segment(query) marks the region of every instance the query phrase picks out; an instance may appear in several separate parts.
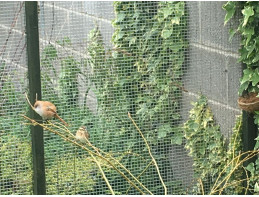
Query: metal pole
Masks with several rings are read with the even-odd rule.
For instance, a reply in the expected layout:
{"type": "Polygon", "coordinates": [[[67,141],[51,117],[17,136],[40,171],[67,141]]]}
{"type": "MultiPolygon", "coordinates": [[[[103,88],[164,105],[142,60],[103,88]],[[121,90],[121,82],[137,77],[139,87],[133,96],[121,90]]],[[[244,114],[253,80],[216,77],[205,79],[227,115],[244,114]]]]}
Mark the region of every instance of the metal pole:
{"type": "MultiPolygon", "coordinates": [[[[242,111],[242,138],[243,152],[254,150],[255,145],[256,143],[255,138],[257,137],[258,127],[254,122],[254,114],[244,111],[242,111]]],[[[254,157],[243,163],[244,167],[248,166],[249,163],[254,162],[256,161],[256,157],[254,157]]],[[[247,186],[247,181],[246,182],[245,180],[243,185],[245,189],[247,186]]],[[[245,172],[243,172],[243,178],[245,179],[247,178],[245,172]]],[[[245,64],[242,65],[243,69],[243,71],[246,67],[246,65],[245,64]]],[[[247,91],[245,91],[241,94],[243,95],[247,93],[247,91]]],[[[248,190],[247,195],[248,194],[253,194],[248,190]]],[[[244,192],[243,194],[245,194],[244,192]]],[[[245,190],[244,191],[245,193],[245,190]]]]}
{"type": "MultiPolygon", "coordinates": [[[[40,64],[39,45],[38,22],[38,11],[37,2],[25,2],[26,27],[27,45],[28,70],[29,86],[29,98],[31,103],[34,104],[36,97],[36,93],[38,99],[41,100],[41,85],[40,64]]],[[[31,126],[32,147],[33,167],[33,195],[42,195],[46,194],[46,181],[45,176],[44,153],[43,129],[39,126],[31,126]]],[[[37,114],[30,108],[30,117],[33,119],[41,120],[41,117],[37,114]]]]}

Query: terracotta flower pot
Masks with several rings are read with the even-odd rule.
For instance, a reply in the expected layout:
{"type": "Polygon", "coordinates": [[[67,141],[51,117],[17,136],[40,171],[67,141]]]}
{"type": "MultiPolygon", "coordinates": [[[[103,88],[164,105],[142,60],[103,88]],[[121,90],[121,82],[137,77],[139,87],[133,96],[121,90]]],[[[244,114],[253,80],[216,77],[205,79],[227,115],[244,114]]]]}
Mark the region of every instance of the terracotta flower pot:
{"type": "Polygon", "coordinates": [[[238,102],[240,108],[245,111],[250,112],[259,111],[259,97],[255,97],[259,94],[258,93],[250,92],[249,94],[242,97],[239,97],[238,102]]]}

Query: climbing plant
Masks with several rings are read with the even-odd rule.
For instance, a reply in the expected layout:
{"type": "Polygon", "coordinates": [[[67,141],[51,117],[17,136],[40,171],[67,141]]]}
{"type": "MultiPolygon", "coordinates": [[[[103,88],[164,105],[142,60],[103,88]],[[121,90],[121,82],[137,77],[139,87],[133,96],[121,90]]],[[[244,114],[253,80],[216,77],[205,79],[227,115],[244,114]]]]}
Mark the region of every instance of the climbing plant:
{"type": "Polygon", "coordinates": [[[189,119],[185,123],[183,128],[185,141],[185,148],[188,150],[189,154],[193,159],[194,177],[197,181],[197,185],[194,185],[192,193],[197,194],[240,194],[243,190],[242,174],[242,167],[237,165],[240,160],[235,161],[235,158],[239,155],[241,148],[241,116],[237,117],[236,123],[228,146],[221,132],[219,125],[216,124],[211,110],[208,104],[207,98],[205,96],[201,95],[197,102],[192,103],[194,107],[190,111],[189,119]],[[226,177],[228,177],[231,184],[227,184],[226,177]],[[222,184],[217,183],[224,180],[222,184]]]}
{"type": "MultiPolygon", "coordinates": [[[[99,124],[103,126],[97,131],[103,135],[102,141],[108,141],[99,145],[106,150],[111,149],[115,151],[132,151],[145,157],[147,153],[139,135],[133,131],[132,123],[128,120],[127,113],[129,112],[140,127],[152,148],[154,155],[159,162],[159,166],[165,170],[169,163],[168,157],[166,155],[168,145],[175,143],[181,144],[180,132],[177,124],[180,119],[179,110],[179,105],[182,70],[184,62],[184,50],[186,46],[186,42],[184,36],[184,30],[186,26],[184,2],[114,2],[115,16],[113,23],[115,30],[112,38],[113,48],[109,50],[105,50],[101,34],[98,28],[93,29],[89,35],[88,55],[90,56],[87,64],[90,68],[92,72],[90,76],[91,82],[94,84],[98,102],[98,114],[100,118],[99,124]]],[[[129,169],[139,173],[144,169],[147,164],[146,161],[134,158],[130,156],[124,158],[124,162],[128,165],[129,169]]],[[[160,185],[159,180],[150,167],[141,177],[144,183],[153,180],[154,185],[160,185]]],[[[168,178],[166,183],[171,191],[175,191],[179,187],[177,183],[168,178]]],[[[165,171],[162,172],[164,179],[170,176],[165,171]]],[[[162,189],[154,188],[155,193],[159,194],[162,189]]],[[[124,186],[120,185],[122,191],[124,186]]],[[[117,182],[120,177],[116,177],[117,182]]]]}
{"type": "MultiPolygon", "coordinates": [[[[242,2],[236,1],[237,2],[230,1],[223,5],[223,9],[226,10],[225,24],[236,14],[240,14],[241,18],[240,17],[238,28],[230,30],[230,40],[237,32],[241,34],[241,47],[239,51],[240,55],[239,62],[243,62],[246,67],[243,72],[243,77],[242,75],[239,91],[240,95],[245,92],[259,92],[258,83],[259,85],[259,22],[259,3],[255,1],[246,1],[242,2]]],[[[253,175],[259,174],[259,170],[258,166],[259,160],[258,158],[255,163],[251,163],[247,166],[247,170],[253,175]]],[[[259,182],[258,178],[251,178],[250,186],[253,188],[255,193],[259,193],[259,188],[258,186],[259,182]]],[[[255,111],[254,119],[255,117],[255,124],[259,125],[259,113],[255,111]]],[[[259,145],[259,136],[255,140],[257,141],[254,149],[258,151],[259,145]]]]}

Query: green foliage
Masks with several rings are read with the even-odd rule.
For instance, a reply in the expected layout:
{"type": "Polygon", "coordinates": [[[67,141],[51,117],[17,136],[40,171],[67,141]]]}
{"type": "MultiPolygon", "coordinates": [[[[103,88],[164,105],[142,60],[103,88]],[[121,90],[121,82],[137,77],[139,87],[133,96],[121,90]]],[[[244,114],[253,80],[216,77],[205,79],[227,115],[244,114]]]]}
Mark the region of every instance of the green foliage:
{"type": "MultiPolygon", "coordinates": [[[[241,153],[242,147],[242,129],[241,131],[242,123],[242,116],[240,115],[241,116],[237,116],[234,128],[233,127],[233,132],[230,138],[230,140],[228,146],[225,164],[227,164],[226,161],[229,162],[230,162],[241,153]]],[[[242,194],[243,192],[243,182],[237,182],[237,184],[232,185],[234,186],[229,186],[226,190],[226,194],[242,194]]],[[[236,181],[242,180],[243,178],[243,171],[242,166],[240,167],[238,167],[231,176],[229,183],[236,181]]],[[[229,172],[234,169],[234,162],[232,165],[231,164],[227,170],[227,173],[231,173],[229,172]]]]}
{"type": "MultiPolygon", "coordinates": [[[[64,55],[62,51],[51,44],[45,46],[41,54],[43,100],[51,100],[57,107],[59,115],[66,120],[73,120],[72,127],[77,128],[83,124],[87,126],[91,136],[91,143],[105,151],[120,155],[124,155],[121,161],[136,176],[143,172],[149,162],[148,153],[139,135],[126,114],[130,112],[142,129],[151,146],[155,156],[161,169],[169,166],[168,148],[172,143],[181,144],[182,136],[180,130],[176,124],[180,121],[179,108],[180,90],[183,64],[184,60],[184,51],[186,44],[183,31],[186,29],[185,2],[114,2],[116,17],[113,22],[115,32],[112,38],[114,49],[106,50],[99,29],[92,30],[89,35],[89,44],[87,50],[89,58],[79,60],[73,56],[64,55]],[[93,114],[85,105],[79,105],[79,89],[81,85],[88,87],[83,98],[87,97],[90,87],[97,97],[98,103],[98,109],[97,114],[93,114]],[[81,62],[85,62],[84,73],[79,66],[81,62]],[[78,79],[82,77],[85,84],[79,84],[78,79]],[[56,65],[61,65],[61,70],[57,69],[56,65]]],[[[66,145],[51,134],[45,134],[46,173],[48,185],[48,191],[52,194],[75,194],[77,189],[84,193],[90,193],[97,189],[100,194],[107,193],[107,188],[103,186],[103,181],[101,176],[92,177],[89,173],[96,170],[92,164],[87,162],[85,157],[73,157],[69,155],[72,147],[66,145]],[[75,163],[84,166],[81,170],[87,173],[80,174],[80,168],[75,167],[74,172],[70,169],[75,163]],[[78,188],[70,187],[77,184],[78,188]],[[59,179],[61,184],[56,185],[59,179]]],[[[163,189],[153,166],[151,166],[141,175],[140,180],[146,185],[152,185],[151,191],[157,194],[163,194],[163,189]]],[[[115,172],[107,170],[106,174],[115,191],[119,193],[126,193],[130,186],[115,172]]],[[[12,84],[5,83],[2,94],[11,102],[17,106],[26,107],[26,103],[21,102],[12,84]]],[[[171,174],[166,182],[169,192],[182,190],[180,182],[171,179],[171,174]]],[[[72,43],[66,36],[63,40],[57,41],[58,46],[71,47],[72,43]]],[[[17,124],[13,121],[13,125],[4,125],[3,129],[17,128],[17,124]]],[[[162,177],[167,180],[167,170],[163,170],[162,177]]],[[[132,188],[127,192],[131,194],[137,194],[132,188]]],[[[1,120],[1,126],[6,122],[1,120]]],[[[9,114],[15,118],[16,114],[9,114]]],[[[28,176],[32,172],[26,171],[28,176]]],[[[7,114],[13,111],[6,110],[7,114]]]]}
{"type": "Polygon", "coordinates": [[[72,108],[77,107],[78,103],[78,96],[79,92],[78,87],[78,76],[80,72],[79,66],[79,62],[77,62],[72,56],[68,56],[61,60],[61,70],[58,83],[59,85],[59,89],[60,97],[64,99],[66,104],[72,108]]]}
{"type": "MultiPolygon", "coordinates": [[[[184,18],[184,2],[161,2],[157,4],[156,2],[120,2],[115,4],[115,11],[119,20],[114,20],[115,32],[113,36],[113,41],[116,47],[125,50],[122,52],[116,51],[112,54],[117,58],[119,71],[123,73],[128,70],[131,70],[131,76],[127,76],[127,72],[119,77],[119,81],[127,81],[123,83],[126,90],[130,89],[130,93],[133,101],[129,110],[132,114],[136,114],[140,119],[142,123],[151,123],[145,125],[154,125],[155,131],[160,139],[169,137],[174,123],[181,117],[176,112],[176,108],[179,107],[179,88],[184,58],[184,54],[183,50],[186,46],[183,33],[186,22],[184,18]],[[159,7],[157,12],[149,8],[159,7]],[[120,64],[123,60],[124,64],[120,64]]],[[[149,129],[150,135],[155,132],[149,129]]]]}
{"type": "Polygon", "coordinates": [[[0,195],[23,194],[32,194],[32,168],[31,151],[31,147],[29,142],[14,135],[7,134],[7,133],[0,135],[0,175],[1,179],[0,186],[0,195]],[[15,147],[15,151],[10,147],[15,147]],[[14,176],[15,173],[15,178],[14,176]]]}
{"type": "MultiPolygon", "coordinates": [[[[236,32],[238,32],[242,35],[241,48],[239,51],[240,55],[239,62],[246,64],[246,69],[244,69],[242,78],[241,79],[241,84],[239,90],[239,94],[243,94],[245,92],[259,92],[258,84],[259,84],[259,69],[258,65],[259,61],[259,25],[258,27],[259,19],[259,3],[255,1],[246,1],[242,2],[227,2],[223,7],[226,11],[225,24],[234,16],[234,14],[241,10],[241,17],[239,25],[237,29],[230,32],[230,37],[233,37],[236,32]]],[[[258,177],[253,177],[254,172],[258,172],[258,168],[255,168],[256,164],[252,163],[247,166],[247,170],[251,172],[251,180],[250,184],[256,193],[258,186],[258,181],[259,183],[258,177]]],[[[255,119],[255,124],[259,125],[259,113],[257,112],[254,117],[255,119]]],[[[255,150],[259,148],[258,141],[255,146],[255,150]]],[[[255,163],[259,163],[259,159],[257,159],[255,163]]]]}
{"type": "Polygon", "coordinates": [[[225,162],[226,154],[224,147],[225,145],[219,126],[215,124],[211,110],[207,105],[207,99],[205,96],[201,96],[197,102],[193,103],[194,107],[190,112],[189,120],[184,124],[184,136],[186,139],[186,143],[185,148],[189,151],[189,155],[193,158],[194,164],[193,163],[194,169],[195,177],[200,179],[205,183],[203,184],[209,185],[206,189],[210,189],[211,185],[210,184],[213,182],[223,167],[225,162]]]}
{"type": "MultiPolygon", "coordinates": [[[[90,78],[95,88],[92,89],[96,94],[98,102],[98,115],[99,119],[95,124],[91,131],[94,135],[98,133],[100,140],[96,139],[95,143],[106,151],[124,152],[128,151],[140,154],[145,158],[148,156],[147,151],[141,142],[141,138],[136,132],[128,118],[126,113],[130,112],[134,119],[140,127],[152,148],[152,150],[162,169],[169,165],[166,149],[171,143],[181,144],[182,134],[176,125],[180,119],[179,111],[179,100],[181,96],[179,88],[181,84],[182,69],[184,60],[184,50],[186,46],[186,42],[183,33],[186,27],[184,2],[135,2],[115,2],[114,6],[116,17],[113,23],[115,30],[112,40],[114,47],[112,50],[105,51],[101,33],[97,27],[90,32],[89,37],[88,54],[90,58],[87,61],[87,65],[91,70],[90,78]]],[[[138,158],[128,155],[123,158],[123,161],[130,170],[139,175],[147,164],[138,158]]],[[[160,185],[159,180],[152,168],[140,177],[142,182],[150,184],[150,180],[153,180],[153,185],[160,185]]],[[[119,190],[122,191],[129,187],[121,184],[119,190]]],[[[118,182],[121,178],[114,174],[113,178],[118,182]]],[[[162,189],[154,191],[157,195],[161,193],[162,189]]],[[[177,186],[170,185],[171,190],[177,186]]],[[[163,174],[164,178],[168,175],[163,174]]]]}
{"type": "MultiPolygon", "coordinates": [[[[228,148],[226,148],[225,141],[221,133],[218,125],[216,125],[210,108],[208,107],[207,100],[205,96],[201,95],[197,102],[193,103],[194,108],[190,112],[189,119],[184,125],[184,136],[186,140],[185,148],[189,151],[189,155],[193,158],[194,174],[197,179],[201,179],[204,186],[205,194],[209,194],[216,181],[216,179],[220,176],[219,180],[223,180],[234,168],[235,172],[231,176],[229,182],[233,182],[242,179],[242,167],[235,169],[235,165],[229,165],[225,173],[221,174],[224,168],[238,155],[241,148],[241,123],[241,116],[237,117],[236,123],[229,143],[228,148]]],[[[231,186],[228,187],[224,190],[225,194],[240,194],[242,191],[242,182],[239,182],[231,186]]],[[[200,188],[195,186],[194,189],[194,193],[201,193],[200,188]]]]}
{"type": "Polygon", "coordinates": [[[53,163],[52,166],[46,169],[46,179],[48,191],[48,195],[54,195],[58,194],[61,195],[89,194],[93,190],[95,183],[95,179],[93,175],[97,176],[95,167],[93,163],[87,157],[83,156],[81,157],[74,154],[65,154],[67,155],[61,157],[61,158],[57,157],[53,163]]]}
{"type": "Polygon", "coordinates": [[[257,86],[259,81],[258,71],[259,55],[259,38],[258,34],[259,30],[258,26],[259,18],[259,6],[258,2],[249,1],[245,2],[227,2],[223,7],[226,11],[225,24],[234,16],[234,13],[237,13],[240,9],[242,16],[238,28],[234,30],[232,29],[230,33],[232,38],[237,31],[242,35],[241,47],[240,51],[239,49],[240,55],[239,62],[245,63],[248,68],[244,70],[244,74],[241,80],[241,85],[239,90],[239,94],[242,94],[244,90],[248,90],[249,92],[254,91],[259,91],[257,86]]]}

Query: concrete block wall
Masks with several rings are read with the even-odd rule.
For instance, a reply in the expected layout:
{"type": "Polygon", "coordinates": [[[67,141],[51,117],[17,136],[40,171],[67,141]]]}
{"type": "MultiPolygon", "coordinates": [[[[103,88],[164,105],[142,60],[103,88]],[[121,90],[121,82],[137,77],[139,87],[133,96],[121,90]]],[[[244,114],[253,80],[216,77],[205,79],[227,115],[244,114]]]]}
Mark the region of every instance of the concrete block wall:
{"type": "MultiPolygon", "coordinates": [[[[221,8],[225,2],[194,2],[186,2],[186,7],[189,15],[188,20],[188,25],[187,36],[189,44],[186,59],[186,65],[184,69],[183,83],[185,88],[188,92],[183,92],[181,112],[184,123],[188,118],[190,109],[193,107],[190,103],[196,101],[200,94],[205,95],[208,99],[209,106],[211,107],[216,123],[220,125],[221,132],[227,140],[230,136],[235,123],[236,116],[241,114],[241,110],[237,106],[238,90],[240,84],[239,80],[242,74],[242,65],[237,62],[239,55],[238,51],[240,44],[240,37],[235,36],[231,43],[229,41],[229,29],[237,26],[238,19],[233,20],[224,27],[224,23],[225,11],[221,8]]],[[[173,146],[171,151],[172,163],[172,167],[175,177],[181,180],[187,188],[192,184],[191,174],[192,176],[192,161],[185,151],[183,146],[173,146]],[[181,153],[184,160],[177,160],[178,153],[181,153]]]]}
{"type": "MultiPolygon", "coordinates": [[[[223,134],[227,137],[234,125],[235,115],[241,114],[241,110],[238,107],[237,103],[238,95],[238,89],[240,84],[239,80],[242,74],[242,65],[237,62],[239,55],[238,50],[240,46],[240,37],[235,36],[231,43],[229,40],[229,29],[237,26],[238,19],[231,21],[229,25],[224,26],[225,11],[221,8],[225,2],[187,2],[187,8],[189,15],[188,35],[189,45],[189,54],[186,58],[186,65],[184,77],[183,79],[185,88],[189,91],[189,93],[185,93],[183,99],[183,108],[190,105],[187,100],[195,100],[195,99],[199,93],[206,95],[209,100],[209,104],[215,116],[216,121],[220,124],[223,134]],[[230,120],[229,123],[225,121],[230,120]]],[[[182,114],[185,120],[188,116],[185,109],[182,114]]]]}
{"type": "MultiPolygon", "coordinates": [[[[182,115],[185,121],[187,119],[189,109],[191,108],[190,101],[196,100],[197,96],[201,93],[207,96],[211,107],[215,110],[220,109],[223,113],[214,115],[221,126],[224,133],[227,137],[228,130],[234,126],[234,121],[230,120],[230,124],[226,124],[224,116],[231,112],[233,117],[241,112],[237,105],[237,93],[242,72],[241,64],[236,63],[239,56],[238,51],[240,43],[240,38],[236,35],[231,43],[229,41],[229,34],[228,32],[231,27],[236,27],[238,21],[233,20],[228,25],[224,26],[225,11],[221,7],[226,2],[186,2],[186,6],[188,13],[188,25],[187,36],[189,44],[186,59],[186,66],[184,69],[184,86],[190,93],[184,93],[182,108],[184,109],[182,115]]],[[[106,46],[111,46],[111,38],[114,31],[111,23],[114,18],[113,2],[101,1],[96,2],[92,1],[76,1],[74,2],[39,2],[40,12],[39,16],[40,24],[39,23],[42,44],[55,41],[63,39],[65,37],[69,37],[73,44],[71,51],[73,54],[83,58],[86,54],[87,36],[97,23],[103,35],[106,46]]]]}

